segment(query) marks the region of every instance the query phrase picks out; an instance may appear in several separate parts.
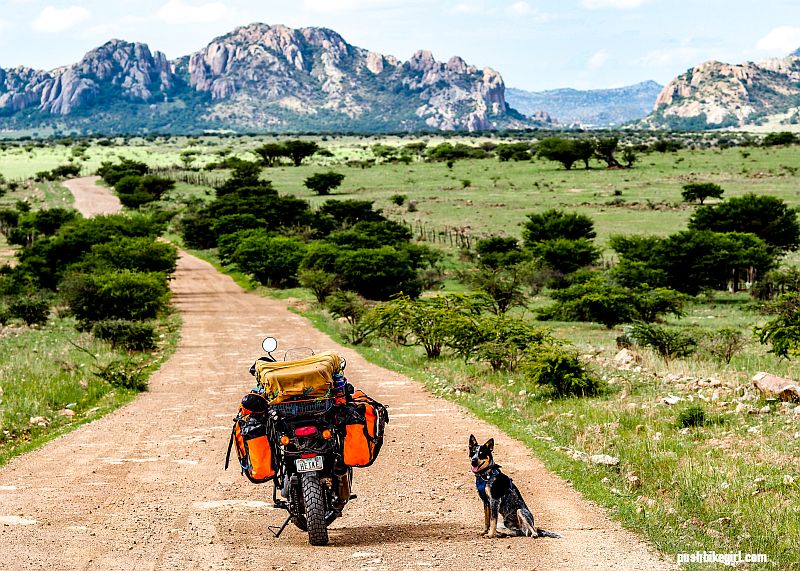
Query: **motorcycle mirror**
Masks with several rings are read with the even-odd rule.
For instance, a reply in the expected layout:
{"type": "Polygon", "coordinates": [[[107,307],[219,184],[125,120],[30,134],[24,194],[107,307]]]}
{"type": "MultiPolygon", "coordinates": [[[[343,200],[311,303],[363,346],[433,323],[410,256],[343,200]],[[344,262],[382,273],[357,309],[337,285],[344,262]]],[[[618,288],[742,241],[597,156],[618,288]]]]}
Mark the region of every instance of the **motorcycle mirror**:
{"type": "Polygon", "coordinates": [[[266,337],[262,342],[262,347],[265,352],[269,354],[276,349],[278,345],[277,340],[273,337],[266,337]]]}

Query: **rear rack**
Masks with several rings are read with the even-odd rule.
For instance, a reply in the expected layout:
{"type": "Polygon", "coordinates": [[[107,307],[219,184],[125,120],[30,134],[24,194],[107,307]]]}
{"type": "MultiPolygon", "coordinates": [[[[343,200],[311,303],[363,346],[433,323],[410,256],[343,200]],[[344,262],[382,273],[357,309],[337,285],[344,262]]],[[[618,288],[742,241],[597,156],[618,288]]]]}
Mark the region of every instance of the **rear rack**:
{"type": "Polygon", "coordinates": [[[270,405],[270,408],[282,416],[317,415],[323,414],[329,411],[333,406],[334,402],[334,398],[321,398],[323,399],[304,400],[286,401],[270,405]]]}

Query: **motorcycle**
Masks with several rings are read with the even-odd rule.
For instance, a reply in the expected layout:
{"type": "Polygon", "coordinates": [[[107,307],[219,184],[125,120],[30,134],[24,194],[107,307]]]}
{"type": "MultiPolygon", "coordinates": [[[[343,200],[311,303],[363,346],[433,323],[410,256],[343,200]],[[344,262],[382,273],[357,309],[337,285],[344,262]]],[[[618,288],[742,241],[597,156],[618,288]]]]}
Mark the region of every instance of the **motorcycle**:
{"type": "MultiPolygon", "coordinates": [[[[277,539],[290,522],[303,531],[308,533],[309,543],[314,546],[326,545],[328,541],[328,526],[341,515],[345,505],[356,497],[352,492],[353,468],[344,464],[343,453],[345,433],[342,427],[342,407],[352,396],[354,390],[344,377],[345,360],[341,358],[338,370],[333,372],[333,394],[325,398],[303,399],[288,399],[278,403],[268,405],[264,413],[268,421],[270,437],[272,442],[275,472],[273,480],[273,500],[275,507],[288,511],[287,518],[279,528],[270,526],[270,530],[277,539]]],[[[267,354],[258,361],[278,363],[272,353],[277,349],[277,340],[268,336],[261,345],[267,354]]],[[[257,362],[249,371],[256,377],[257,362]]]]}

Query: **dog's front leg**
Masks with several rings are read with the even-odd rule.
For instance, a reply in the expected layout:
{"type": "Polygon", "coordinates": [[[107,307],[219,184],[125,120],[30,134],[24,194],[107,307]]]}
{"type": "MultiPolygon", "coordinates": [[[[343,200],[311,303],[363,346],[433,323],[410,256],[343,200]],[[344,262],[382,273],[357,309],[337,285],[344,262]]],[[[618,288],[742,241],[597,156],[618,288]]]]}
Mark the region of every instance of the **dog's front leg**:
{"type": "Polygon", "coordinates": [[[490,500],[489,505],[489,530],[486,536],[488,538],[495,538],[497,535],[497,523],[499,506],[499,502],[490,500]]]}
{"type": "Polygon", "coordinates": [[[484,502],[484,527],[483,531],[480,535],[485,536],[489,532],[490,524],[490,516],[491,512],[490,507],[488,502],[484,502]]]}

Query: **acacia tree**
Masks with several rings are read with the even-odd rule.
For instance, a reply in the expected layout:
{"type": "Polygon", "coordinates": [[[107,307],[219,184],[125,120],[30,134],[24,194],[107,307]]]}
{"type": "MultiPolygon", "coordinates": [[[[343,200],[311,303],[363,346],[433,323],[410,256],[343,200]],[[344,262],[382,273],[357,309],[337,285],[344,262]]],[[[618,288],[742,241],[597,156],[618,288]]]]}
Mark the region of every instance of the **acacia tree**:
{"type": "Polygon", "coordinates": [[[264,166],[269,167],[275,167],[279,162],[281,157],[287,156],[287,151],[285,145],[278,143],[267,143],[253,150],[253,152],[259,156],[264,166]]]}
{"type": "Polygon", "coordinates": [[[299,140],[290,140],[283,143],[283,146],[286,154],[292,161],[295,167],[298,167],[302,164],[303,160],[315,154],[320,148],[316,142],[299,140]]]}
{"type": "Polygon", "coordinates": [[[622,166],[617,160],[614,155],[618,147],[619,140],[615,137],[609,137],[611,138],[600,139],[595,142],[595,156],[606,163],[609,168],[620,167],[622,166]]]}
{"type": "Polygon", "coordinates": [[[722,187],[714,183],[690,183],[683,186],[682,195],[683,199],[687,202],[694,202],[699,200],[700,204],[703,205],[706,198],[721,198],[724,191],[722,187]]]}
{"type": "MultiPolygon", "coordinates": [[[[577,141],[555,137],[550,137],[539,142],[536,147],[536,154],[545,159],[561,163],[566,170],[570,170],[575,162],[584,158],[586,149],[581,145],[576,145],[577,141]]],[[[588,159],[586,159],[587,166],[588,168],[588,159]]]]}

